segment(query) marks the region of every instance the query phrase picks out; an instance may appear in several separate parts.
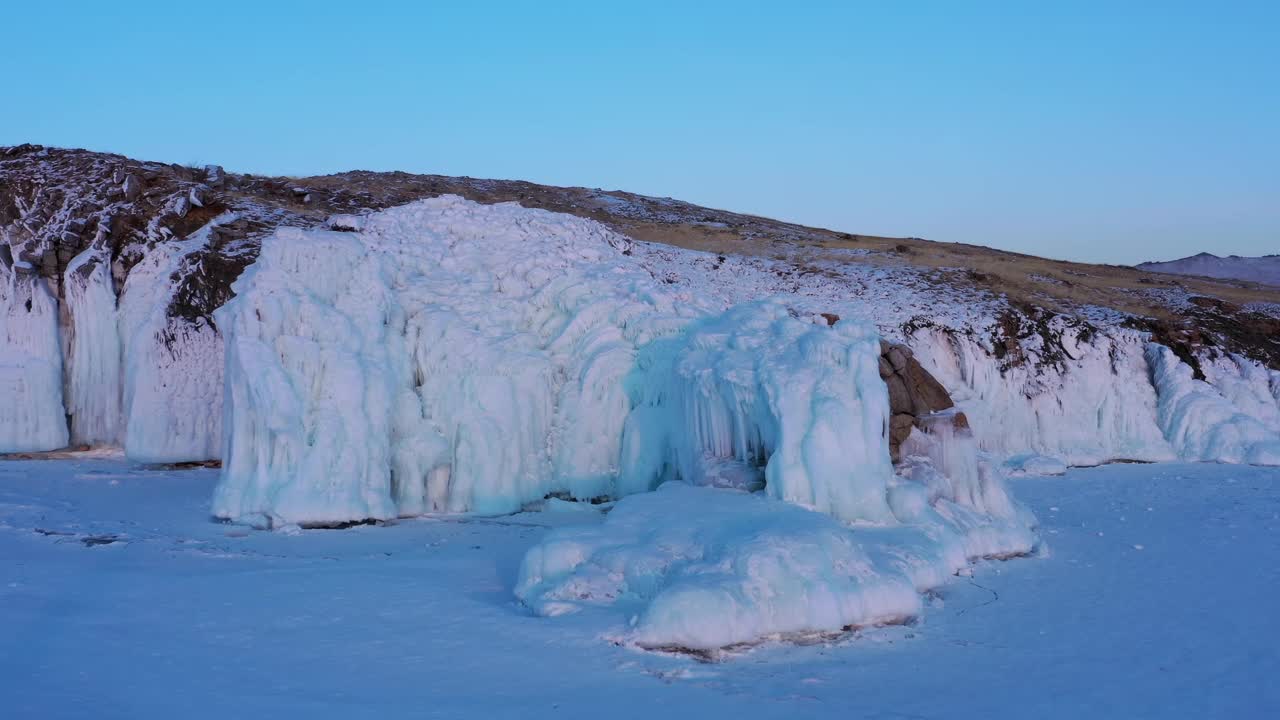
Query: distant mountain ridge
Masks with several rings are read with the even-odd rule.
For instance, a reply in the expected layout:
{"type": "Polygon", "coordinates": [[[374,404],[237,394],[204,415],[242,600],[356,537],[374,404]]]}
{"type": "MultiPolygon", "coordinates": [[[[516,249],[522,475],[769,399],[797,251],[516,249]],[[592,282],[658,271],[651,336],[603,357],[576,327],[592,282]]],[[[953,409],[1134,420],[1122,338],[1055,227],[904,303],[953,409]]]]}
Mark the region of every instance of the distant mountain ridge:
{"type": "Polygon", "coordinates": [[[1134,266],[1139,270],[1169,274],[1198,276],[1222,279],[1234,279],[1280,286],[1280,253],[1255,257],[1249,257],[1233,255],[1222,257],[1205,252],[1199,254],[1175,260],[1146,262],[1134,266]]]}

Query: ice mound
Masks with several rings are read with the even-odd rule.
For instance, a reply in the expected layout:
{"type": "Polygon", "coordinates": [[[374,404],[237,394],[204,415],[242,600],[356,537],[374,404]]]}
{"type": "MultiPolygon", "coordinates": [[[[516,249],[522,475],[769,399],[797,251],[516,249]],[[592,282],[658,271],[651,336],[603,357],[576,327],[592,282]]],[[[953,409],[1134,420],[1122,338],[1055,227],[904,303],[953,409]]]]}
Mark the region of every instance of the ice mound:
{"type": "MultiPolygon", "coordinates": [[[[1181,458],[1190,461],[1209,461],[1263,465],[1280,465],[1280,432],[1255,416],[1241,411],[1238,405],[1209,383],[1194,378],[1192,368],[1180,360],[1169,348],[1150,342],[1146,351],[1158,397],[1157,420],[1181,458]]],[[[1242,377],[1236,384],[1227,386],[1237,398],[1246,392],[1239,384],[1246,382],[1242,377]]],[[[1265,406],[1265,400],[1254,400],[1255,404],[1265,406]]]]}
{"type": "Polygon", "coordinates": [[[930,491],[914,480],[896,478],[896,503],[904,519],[879,526],[860,524],[851,528],[828,516],[762,495],[669,482],[654,492],[623,498],[600,525],[558,529],[528,551],[520,570],[515,594],[538,615],[556,616],[593,606],[615,606],[633,620],[624,640],[645,648],[707,651],[791,634],[839,631],[848,627],[900,622],[921,612],[921,592],[939,585],[963,567],[969,557],[1031,553],[1036,539],[1025,523],[1026,517],[996,518],[943,498],[930,499],[930,491]]]}
{"type": "Polygon", "coordinates": [[[0,423],[0,452],[40,451],[65,446],[69,439],[63,407],[62,355],[59,336],[57,302],[43,281],[28,268],[23,273],[0,257],[0,351],[0,423]]]}

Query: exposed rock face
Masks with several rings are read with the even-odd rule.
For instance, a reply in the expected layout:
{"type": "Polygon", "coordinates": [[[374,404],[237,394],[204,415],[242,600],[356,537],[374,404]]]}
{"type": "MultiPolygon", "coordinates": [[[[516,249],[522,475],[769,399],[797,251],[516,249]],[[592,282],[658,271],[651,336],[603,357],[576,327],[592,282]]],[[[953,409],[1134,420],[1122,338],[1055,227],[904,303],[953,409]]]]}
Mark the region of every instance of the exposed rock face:
{"type": "Polygon", "coordinates": [[[891,419],[889,430],[890,451],[893,459],[897,460],[901,445],[914,427],[925,431],[932,422],[951,422],[958,429],[969,427],[965,414],[960,412],[937,415],[943,411],[953,409],[955,405],[946,389],[915,359],[910,349],[904,345],[882,341],[879,374],[888,387],[891,419]]]}

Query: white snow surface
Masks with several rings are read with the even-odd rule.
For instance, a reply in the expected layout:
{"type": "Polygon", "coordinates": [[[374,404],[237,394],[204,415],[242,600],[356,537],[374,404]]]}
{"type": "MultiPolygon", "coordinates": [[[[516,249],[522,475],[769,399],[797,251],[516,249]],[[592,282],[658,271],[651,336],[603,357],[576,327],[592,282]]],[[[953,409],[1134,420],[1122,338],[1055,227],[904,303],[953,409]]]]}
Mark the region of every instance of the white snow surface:
{"type": "Polygon", "coordinates": [[[125,720],[307,717],[313,720],[398,717],[650,720],[656,716],[790,720],[796,718],[952,718],[1075,720],[1079,718],[1271,718],[1280,707],[1277,596],[1280,591],[1280,469],[1212,464],[1168,465],[1122,464],[1068,471],[1066,477],[1016,479],[1011,489],[1037,513],[1048,552],[1014,562],[980,561],[927,595],[915,622],[728,651],[715,663],[600,640],[628,636],[634,605],[593,605],[553,620],[530,616],[512,598],[522,556],[559,527],[609,521],[597,511],[524,513],[502,518],[421,518],[379,527],[261,532],[208,522],[217,470],[154,471],[124,461],[80,458],[51,461],[0,461],[0,607],[7,627],[0,635],[0,694],[5,718],[125,720]]]}
{"type": "Polygon", "coordinates": [[[331,223],[356,232],[281,230],[265,241],[260,258],[235,285],[237,297],[216,314],[227,341],[225,466],[213,509],[218,516],[267,524],[328,523],[439,512],[507,513],[554,492],[583,499],[647,491],[668,478],[710,483],[708,468],[748,478],[761,471],[769,493],[849,520],[889,518],[882,489],[892,474],[884,432],[888,394],[877,373],[878,336],[872,327],[848,320],[829,328],[778,302],[748,303],[725,311],[717,300],[670,289],[630,256],[631,242],[592,221],[507,204],[479,205],[449,195],[366,216],[337,218],[331,223]]]}

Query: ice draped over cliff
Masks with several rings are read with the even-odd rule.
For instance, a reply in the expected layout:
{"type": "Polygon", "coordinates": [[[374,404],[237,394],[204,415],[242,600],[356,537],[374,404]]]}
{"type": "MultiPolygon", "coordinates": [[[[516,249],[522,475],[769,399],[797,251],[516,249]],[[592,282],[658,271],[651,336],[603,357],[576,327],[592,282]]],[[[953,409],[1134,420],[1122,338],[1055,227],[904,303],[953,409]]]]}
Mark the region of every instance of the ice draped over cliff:
{"type": "Polygon", "coordinates": [[[1199,358],[1208,381],[1193,380],[1194,369],[1166,347],[1151,342],[1143,332],[1121,328],[1081,329],[1056,318],[1051,330],[1061,334],[1063,356],[1047,362],[1034,342],[1028,341],[1020,350],[1028,355],[1023,363],[1002,362],[984,341],[972,334],[944,332],[933,328],[918,329],[906,339],[923,365],[948,389],[958,406],[968,415],[982,451],[1017,462],[1051,458],[1073,465],[1090,465],[1119,460],[1159,462],[1176,460],[1280,465],[1280,374],[1244,357],[1226,354],[1199,358]]]}
{"type": "Polygon", "coordinates": [[[447,196],[368,216],[335,218],[331,224],[353,231],[281,229],[264,243],[259,261],[235,284],[237,297],[216,314],[227,348],[224,472],[213,507],[218,516],[272,523],[327,523],[444,511],[509,512],[554,492],[584,499],[646,491],[669,479],[717,485],[729,476],[846,520],[888,518],[884,489],[892,476],[886,441],[887,393],[877,374],[878,337],[873,328],[855,323],[815,324],[776,302],[757,302],[723,311],[686,290],[667,287],[629,257],[629,241],[590,221],[507,204],[484,206],[447,196]]]}
{"type": "Polygon", "coordinates": [[[70,260],[61,279],[61,308],[53,287],[30,266],[8,260],[8,246],[0,246],[0,387],[7,402],[0,404],[0,452],[47,451],[74,445],[122,446],[130,459],[150,464],[215,459],[219,455],[223,358],[221,335],[203,319],[190,320],[168,313],[175,293],[175,277],[189,271],[185,259],[207,242],[211,227],[231,216],[224,214],[183,241],[158,245],[133,269],[122,289],[115,286],[111,270],[112,260],[101,237],[70,260]]]}
{"type": "Polygon", "coordinates": [[[0,399],[0,452],[42,450],[66,446],[68,439],[68,430],[63,409],[62,374],[62,357],[58,326],[58,304],[45,282],[28,267],[12,265],[7,261],[7,246],[4,255],[0,255],[0,399]]]}

